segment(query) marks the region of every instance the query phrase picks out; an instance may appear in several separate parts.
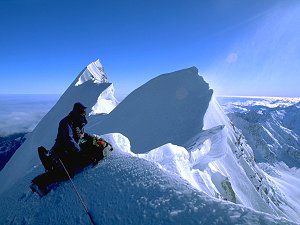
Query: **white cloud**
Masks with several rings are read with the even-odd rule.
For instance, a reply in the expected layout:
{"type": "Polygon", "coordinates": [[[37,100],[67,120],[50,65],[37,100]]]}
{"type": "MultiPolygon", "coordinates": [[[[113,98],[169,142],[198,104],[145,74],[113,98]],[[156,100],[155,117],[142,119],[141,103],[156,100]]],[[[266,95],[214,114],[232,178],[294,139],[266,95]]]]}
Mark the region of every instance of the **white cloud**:
{"type": "Polygon", "coordinates": [[[46,113],[47,112],[34,112],[28,113],[30,112],[23,112],[17,111],[15,112],[11,112],[0,116],[0,136],[2,137],[11,135],[17,133],[24,133],[31,132],[46,113]]]}

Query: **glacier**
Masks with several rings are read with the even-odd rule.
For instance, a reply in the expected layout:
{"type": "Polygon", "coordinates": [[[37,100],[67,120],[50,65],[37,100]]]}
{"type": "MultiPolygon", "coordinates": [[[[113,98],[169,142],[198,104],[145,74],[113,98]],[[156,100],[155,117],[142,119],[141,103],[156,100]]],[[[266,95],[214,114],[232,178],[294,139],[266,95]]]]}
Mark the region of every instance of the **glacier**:
{"type": "Polygon", "coordinates": [[[115,150],[95,167],[87,170],[74,177],[74,182],[82,194],[85,201],[96,224],[296,224],[299,220],[299,204],[286,197],[288,192],[279,182],[261,169],[255,162],[253,151],[242,134],[227,117],[214,97],[213,92],[198,72],[197,68],[193,67],[161,75],[151,80],[134,91],[120,103],[114,98],[114,89],[112,83],[108,83],[108,79],[100,62],[96,61],[87,66],[77,77],[51,110],[41,121],[0,173],[0,212],[0,224],[87,224],[88,220],[71,189],[70,182],[63,183],[45,197],[40,198],[29,190],[30,180],[43,171],[36,152],[38,146],[43,145],[49,149],[54,142],[58,121],[70,111],[74,102],[80,101],[87,106],[88,116],[87,132],[99,135],[108,140],[115,150]]]}

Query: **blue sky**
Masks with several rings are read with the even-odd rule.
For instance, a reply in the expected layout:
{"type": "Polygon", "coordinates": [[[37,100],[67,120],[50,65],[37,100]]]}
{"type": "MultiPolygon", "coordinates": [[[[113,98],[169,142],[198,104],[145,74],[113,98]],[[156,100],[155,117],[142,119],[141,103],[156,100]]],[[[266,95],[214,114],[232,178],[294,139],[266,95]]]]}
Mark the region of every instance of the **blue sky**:
{"type": "Polygon", "coordinates": [[[92,0],[50,0],[0,0],[0,43],[1,85],[0,94],[63,93],[83,68],[91,62],[99,58],[103,65],[110,81],[113,82],[118,94],[128,93],[157,75],[188,67],[195,66],[214,90],[216,94],[223,95],[282,96],[300,97],[299,85],[300,81],[300,2],[296,0],[285,1],[269,0],[217,0],[213,1],[185,0],[154,0],[148,1],[134,0],[92,0]]]}

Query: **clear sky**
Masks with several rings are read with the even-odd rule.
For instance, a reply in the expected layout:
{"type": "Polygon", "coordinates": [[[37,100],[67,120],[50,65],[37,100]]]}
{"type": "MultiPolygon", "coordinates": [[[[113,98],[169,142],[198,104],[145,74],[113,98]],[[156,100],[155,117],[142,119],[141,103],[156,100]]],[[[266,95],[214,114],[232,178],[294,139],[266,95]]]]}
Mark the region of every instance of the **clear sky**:
{"type": "Polygon", "coordinates": [[[271,0],[116,0],[0,0],[0,94],[21,93],[63,93],[83,68],[91,62],[99,58],[104,67],[109,79],[113,83],[119,94],[124,94],[129,92],[158,75],[193,66],[195,66],[218,95],[286,96],[300,97],[300,1],[294,0],[285,1],[271,0]]]}

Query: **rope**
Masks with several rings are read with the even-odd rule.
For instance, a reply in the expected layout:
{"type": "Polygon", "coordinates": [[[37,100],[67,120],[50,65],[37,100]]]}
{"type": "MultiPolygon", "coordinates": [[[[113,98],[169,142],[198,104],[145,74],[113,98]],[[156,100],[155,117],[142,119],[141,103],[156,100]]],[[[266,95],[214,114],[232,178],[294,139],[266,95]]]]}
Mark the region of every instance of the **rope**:
{"type": "Polygon", "coordinates": [[[78,197],[85,211],[89,218],[89,220],[92,225],[96,225],[84,202],[75,185],[72,179],[65,166],[59,157],[59,160],[69,179],[70,180],[74,190],[78,197]]]}

